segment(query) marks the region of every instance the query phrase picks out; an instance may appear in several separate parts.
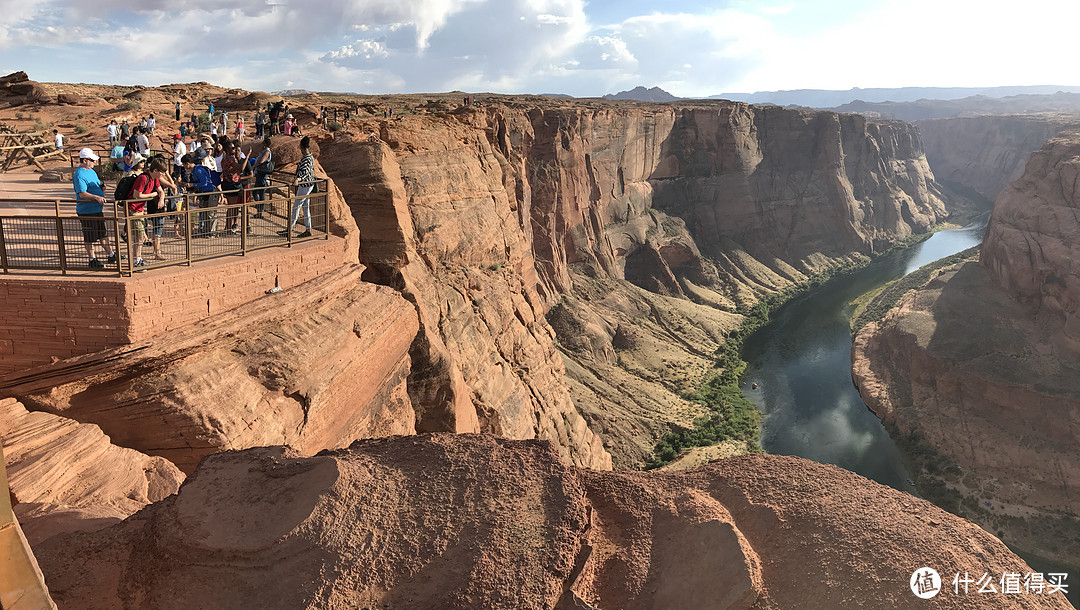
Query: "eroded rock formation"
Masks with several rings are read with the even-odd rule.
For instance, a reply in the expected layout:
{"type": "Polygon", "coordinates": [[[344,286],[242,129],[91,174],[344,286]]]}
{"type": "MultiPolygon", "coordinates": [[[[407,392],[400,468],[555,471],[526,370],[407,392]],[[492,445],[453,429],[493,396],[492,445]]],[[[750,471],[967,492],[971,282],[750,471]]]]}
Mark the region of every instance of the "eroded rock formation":
{"type": "Polygon", "coordinates": [[[417,330],[416,310],[393,290],[359,281],[362,267],[345,266],[312,281],[214,317],[203,324],[183,327],[132,345],[83,356],[8,378],[4,392],[21,397],[28,407],[99,425],[117,444],[166,458],[189,473],[203,456],[220,450],[285,443],[309,454],[331,447],[341,447],[360,437],[413,433],[415,416],[404,386],[409,370],[408,349],[417,330]]]}
{"type": "Polygon", "coordinates": [[[898,433],[902,442],[927,465],[919,484],[940,503],[985,525],[1021,549],[1074,566],[1080,566],[1080,455],[1080,386],[1079,279],[1076,269],[1080,198],[1075,186],[1080,167],[1080,133],[1053,139],[1031,157],[1023,176],[1009,185],[997,199],[978,264],[971,261],[946,270],[923,289],[909,295],[880,323],[866,326],[855,340],[854,378],[869,406],[898,433]]]}
{"type": "Polygon", "coordinates": [[[17,517],[29,542],[34,545],[55,534],[73,531],[95,531],[117,523],[149,504],[176,493],[185,476],[167,460],[113,445],[98,427],[45,413],[28,411],[15,399],[0,399],[0,440],[3,444],[10,492],[17,517]]]}
{"type": "MultiPolygon", "coordinates": [[[[1029,573],[1031,569],[997,540],[975,526],[925,502],[836,468],[790,457],[756,455],[733,458],[679,474],[604,473],[566,466],[547,442],[509,441],[479,435],[431,435],[355,442],[350,448],[304,459],[280,447],[217,454],[206,459],[178,494],[105,531],[54,537],[40,547],[37,555],[53,596],[62,608],[282,607],[331,609],[365,607],[454,608],[897,608],[913,605],[909,579],[915,567],[934,564],[945,570],[1029,573]]],[[[1062,595],[980,595],[978,603],[999,608],[1069,608],[1062,595]]],[[[944,590],[934,601],[935,608],[971,607],[973,599],[944,590]]]]}

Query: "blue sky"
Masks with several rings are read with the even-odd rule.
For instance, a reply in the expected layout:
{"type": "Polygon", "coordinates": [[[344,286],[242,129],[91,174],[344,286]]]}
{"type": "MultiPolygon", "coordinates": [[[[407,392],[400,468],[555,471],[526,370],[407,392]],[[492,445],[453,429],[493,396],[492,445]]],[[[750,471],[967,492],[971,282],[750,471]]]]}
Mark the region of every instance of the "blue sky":
{"type": "Polygon", "coordinates": [[[1073,26],[1080,21],[1080,3],[1057,0],[1029,0],[1023,3],[992,3],[963,0],[731,0],[724,2],[697,0],[383,0],[81,0],[0,0],[0,72],[25,70],[34,80],[149,85],[197,81],[267,91],[289,88],[377,93],[452,91],[602,95],[642,85],[659,86],[680,97],[779,89],[923,86],[1073,85],[1073,26]]]}

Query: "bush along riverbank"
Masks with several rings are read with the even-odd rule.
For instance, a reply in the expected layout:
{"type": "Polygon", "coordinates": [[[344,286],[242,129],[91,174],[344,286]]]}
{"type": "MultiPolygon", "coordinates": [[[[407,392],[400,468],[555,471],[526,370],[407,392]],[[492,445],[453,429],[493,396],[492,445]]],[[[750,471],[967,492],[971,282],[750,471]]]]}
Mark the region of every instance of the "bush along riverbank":
{"type": "Polygon", "coordinates": [[[694,392],[684,394],[683,398],[705,406],[710,413],[696,419],[690,428],[677,427],[663,435],[655,446],[653,457],[646,462],[646,469],[658,468],[672,462],[689,449],[716,445],[726,441],[743,443],[747,452],[763,452],[759,442],[761,414],[756,405],[743,395],[739,382],[747,363],[740,357],[744,341],[769,321],[773,313],[784,304],[797,296],[820,286],[832,278],[864,267],[872,260],[866,257],[845,261],[805,281],[764,297],[751,307],[740,306],[736,311],[745,317],[740,327],[729,333],[724,344],[717,350],[715,364],[716,373],[694,392]]]}

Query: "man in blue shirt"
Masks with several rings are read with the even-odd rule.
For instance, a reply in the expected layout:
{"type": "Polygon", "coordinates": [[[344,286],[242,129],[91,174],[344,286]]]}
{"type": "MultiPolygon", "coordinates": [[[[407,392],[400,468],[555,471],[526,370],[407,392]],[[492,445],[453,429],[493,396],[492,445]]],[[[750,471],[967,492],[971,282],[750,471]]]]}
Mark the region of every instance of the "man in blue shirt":
{"type": "Polygon", "coordinates": [[[106,201],[102,182],[93,168],[99,157],[91,148],[83,148],[79,153],[79,166],[73,173],[73,184],[76,197],[76,212],[80,219],[86,253],[89,259],[89,267],[95,269],[105,268],[105,264],[95,256],[94,247],[95,242],[100,242],[107,256],[107,263],[111,265],[116,263],[117,258],[108,240],[108,232],[104,221],[103,205],[106,201]]]}

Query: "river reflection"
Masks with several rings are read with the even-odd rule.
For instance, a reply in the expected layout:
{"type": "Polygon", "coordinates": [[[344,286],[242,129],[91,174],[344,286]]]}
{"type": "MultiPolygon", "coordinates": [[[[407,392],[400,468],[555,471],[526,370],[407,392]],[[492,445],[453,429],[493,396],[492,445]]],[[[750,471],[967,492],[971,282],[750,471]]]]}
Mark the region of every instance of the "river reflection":
{"type": "Polygon", "coordinates": [[[748,363],[744,392],[764,413],[761,444],[768,453],[799,456],[819,462],[834,464],[900,490],[914,492],[899,452],[876,416],[865,406],[851,379],[851,341],[848,323],[848,303],[862,294],[936,260],[982,243],[986,219],[963,229],[941,231],[913,247],[884,256],[858,272],[835,279],[813,291],[794,299],[775,313],[773,320],[746,341],[743,356],[748,363]]]}

